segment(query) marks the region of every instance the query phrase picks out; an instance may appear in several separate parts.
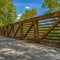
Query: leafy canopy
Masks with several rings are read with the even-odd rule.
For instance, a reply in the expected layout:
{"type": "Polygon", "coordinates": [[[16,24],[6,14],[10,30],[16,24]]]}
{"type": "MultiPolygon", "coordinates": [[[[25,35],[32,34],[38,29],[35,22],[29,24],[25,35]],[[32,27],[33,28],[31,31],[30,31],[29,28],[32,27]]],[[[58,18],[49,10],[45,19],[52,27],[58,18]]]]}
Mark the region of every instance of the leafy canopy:
{"type": "Polygon", "coordinates": [[[8,24],[14,22],[14,20],[16,17],[16,10],[12,2],[12,0],[0,0],[0,25],[3,25],[8,24]]]}
{"type": "Polygon", "coordinates": [[[43,4],[42,2],[42,7],[45,8],[49,8],[49,10],[45,13],[57,12],[55,11],[60,11],[60,0],[44,0],[43,4]]]}
{"type": "Polygon", "coordinates": [[[20,20],[24,20],[30,18],[37,16],[37,12],[35,8],[32,8],[32,10],[26,9],[24,13],[22,15],[20,19],[20,20]]]}

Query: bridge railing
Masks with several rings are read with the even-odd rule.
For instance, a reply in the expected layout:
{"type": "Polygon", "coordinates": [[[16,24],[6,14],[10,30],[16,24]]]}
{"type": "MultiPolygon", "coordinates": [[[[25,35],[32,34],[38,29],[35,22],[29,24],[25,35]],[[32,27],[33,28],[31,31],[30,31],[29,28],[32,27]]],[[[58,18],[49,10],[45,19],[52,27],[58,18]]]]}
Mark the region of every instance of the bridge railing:
{"type": "Polygon", "coordinates": [[[29,39],[34,41],[37,42],[41,42],[50,43],[54,44],[52,43],[57,44],[59,45],[60,43],[60,11],[57,12],[52,13],[48,14],[47,14],[40,16],[28,19],[18,22],[6,25],[7,26],[1,26],[0,29],[0,35],[2,36],[14,38],[18,38],[22,40],[28,40],[26,39],[30,40],[29,39]],[[52,42],[51,43],[51,41],[52,41],[52,42]]]}

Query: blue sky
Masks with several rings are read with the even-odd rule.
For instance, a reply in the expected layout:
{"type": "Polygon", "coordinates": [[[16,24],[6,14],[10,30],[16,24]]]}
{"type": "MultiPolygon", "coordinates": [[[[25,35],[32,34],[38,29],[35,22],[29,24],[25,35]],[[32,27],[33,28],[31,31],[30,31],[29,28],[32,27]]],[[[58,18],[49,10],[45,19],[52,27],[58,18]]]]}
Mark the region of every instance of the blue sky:
{"type": "Polygon", "coordinates": [[[45,8],[43,9],[42,7],[41,9],[42,3],[44,0],[13,0],[14,5],[16,6],[16,10],[17,14],[22,14],[26,9],[30,9],[35,8],[37,9],[38,15],[43,15],[44,12],[48,10],[45,8]]]}

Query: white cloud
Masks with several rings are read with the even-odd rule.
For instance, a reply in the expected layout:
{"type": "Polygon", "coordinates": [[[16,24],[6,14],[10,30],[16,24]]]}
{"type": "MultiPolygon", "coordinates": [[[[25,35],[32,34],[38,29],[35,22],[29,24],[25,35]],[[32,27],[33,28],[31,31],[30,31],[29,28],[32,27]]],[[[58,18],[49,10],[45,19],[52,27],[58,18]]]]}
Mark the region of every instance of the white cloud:
{"type": "Polygon", "coordinates": [[[26,6],[25,9],[30,9],[32,7],[26,6]]]}
{"type": "Polygon", "coordinates": [[[17,20],[20,19],[20,18],[22,14],[19,14],[17,18],[17,20]]]}
{"type": "Polygon", "coordinates": [[[15,22],[18,22],[22,15],[23,14],[19,14],[16,19],[15,22]]]}

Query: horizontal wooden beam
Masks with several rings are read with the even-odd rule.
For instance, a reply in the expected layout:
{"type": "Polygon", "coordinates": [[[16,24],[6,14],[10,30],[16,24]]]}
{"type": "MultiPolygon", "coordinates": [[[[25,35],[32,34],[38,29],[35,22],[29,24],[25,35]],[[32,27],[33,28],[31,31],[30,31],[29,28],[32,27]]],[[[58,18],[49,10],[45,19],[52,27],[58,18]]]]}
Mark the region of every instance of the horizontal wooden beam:
{"type": "MultiPolygon", "coordinates": [[[[37,21],[50,18],[60,17],[60,11],[59,11],[52,13],[43,15],[41,16],[35,17],[28,19],[21,21],[14,23],[8,24],[5,26],[9,26],[13,24],[15,25],[21,23],[33,22],[35,19],[37,21]]],[[[1,27],[3,27],[2,25],[1,27]]]]}

